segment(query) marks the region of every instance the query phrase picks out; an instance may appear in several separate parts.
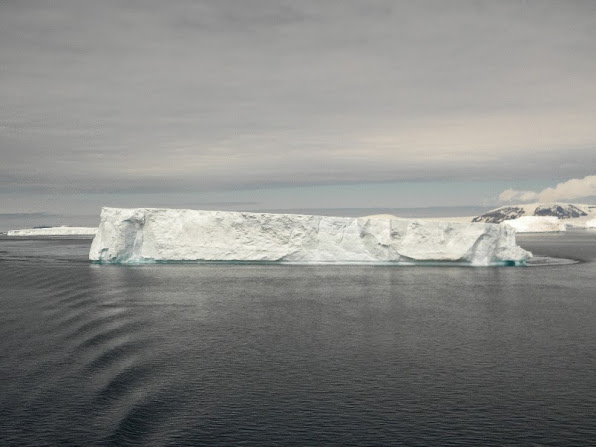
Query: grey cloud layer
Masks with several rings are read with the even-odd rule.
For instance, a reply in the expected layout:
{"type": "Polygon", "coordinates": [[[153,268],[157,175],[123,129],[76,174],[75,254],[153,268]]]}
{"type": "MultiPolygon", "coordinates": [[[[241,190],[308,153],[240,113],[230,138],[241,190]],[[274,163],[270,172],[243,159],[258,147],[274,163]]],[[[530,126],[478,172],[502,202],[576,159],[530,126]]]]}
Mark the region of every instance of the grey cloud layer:
{"type": "Polygon", "coordinates": [[[69,190],[168,189],[211,189],[271,185],[423,179],[463,179],[565,178],[586,176],[595,162],[596,105],[596,2],[456,2],[334,1],[118,2],[13,2],[0,3],[0,156],[0,190],[57,188],[69,190]]]}

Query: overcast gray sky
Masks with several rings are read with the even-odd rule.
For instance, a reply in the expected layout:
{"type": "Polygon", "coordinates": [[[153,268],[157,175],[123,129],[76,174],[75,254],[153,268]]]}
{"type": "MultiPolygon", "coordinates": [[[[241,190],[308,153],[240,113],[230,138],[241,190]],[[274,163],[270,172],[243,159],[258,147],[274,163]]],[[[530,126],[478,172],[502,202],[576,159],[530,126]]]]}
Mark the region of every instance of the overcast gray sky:
{"type": "Polygon", "coordinates": [[[147,197],[158,197],[161,205],[207,201],[240,201],[265,207],[328,206],[333,203],[384,206],[487,204],[505,188],[542,189],[571,178],[581,178],[596,171],[596,1],[324,1],[245,0],[231,1],[5,1],[0,2],[0,212],[38,211],[59,199],[64,207],[112,202],[125,194],[127,206],[154,204],[147,197]]]}

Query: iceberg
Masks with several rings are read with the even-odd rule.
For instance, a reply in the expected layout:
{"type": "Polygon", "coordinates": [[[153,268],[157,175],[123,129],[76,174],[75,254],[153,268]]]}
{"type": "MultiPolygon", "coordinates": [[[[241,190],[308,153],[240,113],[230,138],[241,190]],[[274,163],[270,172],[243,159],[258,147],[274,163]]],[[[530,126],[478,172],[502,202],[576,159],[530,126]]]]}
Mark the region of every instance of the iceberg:
{"type": "Polygon", "coordinates": [[[89,259],[99,263],[136,264],[158,262],[211,261],[237,262],[242,261],[300,263],[373,263],[458,262],[475,265],[522,265],[532,255],[515,244],[515,230],[506,226],[482,223],[429,221],[415,219],[331,217],[327,216],[147,208],[130,209],[102,208],[99,228],[90,248],[89,259]]]}
{"type": "Polygon", "coordinates": [[[503,221],[503,225],[511,226],[518,233],[556,232],[566,231],[566,224],[557,217],[553,216],[523,216],[515,219],[503,221]]]}
{"type": "Polygon", "coordinates": [[[95,236],[98,229],[95,227],[74,227],[61,226],[57,227],[37,228],[30,229],[10,230],[7,232],[7,236],[95,236]]]}

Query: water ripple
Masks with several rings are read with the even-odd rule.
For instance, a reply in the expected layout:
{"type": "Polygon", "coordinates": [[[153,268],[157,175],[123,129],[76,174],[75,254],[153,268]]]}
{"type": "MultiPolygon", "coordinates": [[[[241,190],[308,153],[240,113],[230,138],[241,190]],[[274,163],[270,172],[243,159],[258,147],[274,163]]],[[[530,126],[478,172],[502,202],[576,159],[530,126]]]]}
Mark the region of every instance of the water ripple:
{"type": "MultiPolygon", "coordinates": [[[[329,266],[324,267],[217,265],[168,265],[139,268],[99,268],[79,262],[84,253],[69,263],[70,246],[65,241],[63,257],[48,253],[36,261],[31,253],[53,247],[50,242],[26,243],[25,255],[0,264],[0,445],[537,445],[589,445],[596,436],[593,414],[596,404],[593,377],[596,366],[596,301],[594,240],[578,239],[585,262],[553,268],[486,269],[329,266]],[[45,266],[45,260],[57,258],[62,261],[45,266]]],[[[532,242],[553,258],[572,257],[575,246],[548,245],[535,238],[532,242]]]]}

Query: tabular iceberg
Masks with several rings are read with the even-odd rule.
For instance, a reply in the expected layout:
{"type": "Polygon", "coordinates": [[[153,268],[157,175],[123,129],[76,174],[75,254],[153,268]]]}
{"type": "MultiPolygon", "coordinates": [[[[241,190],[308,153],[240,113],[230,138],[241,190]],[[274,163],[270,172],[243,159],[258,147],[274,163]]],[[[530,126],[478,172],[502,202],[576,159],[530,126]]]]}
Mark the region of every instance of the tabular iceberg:
{"type": "Polygon", "coordinates": [[[515,244],[515,231],[505,226],[494,224],[427,221],[422,220],[358,218],[303,215],[168,209],[131,209],[103,208],[98,232],[92,243],[89,256],[90,260],[102,263],[136,263],[178,261],[250,261],[304,263],[407,263],[418,261],[448,261],[482,265],[523,264],[532,255],[515,244]]]}
{"type": "Polygon", "coordinates": [[[94,236],[97,231],[97,227],[74,227],[61,226],[57,227],[36,228],[30,229],[10,230],[7,232],[7,236],[94,236]]]}

